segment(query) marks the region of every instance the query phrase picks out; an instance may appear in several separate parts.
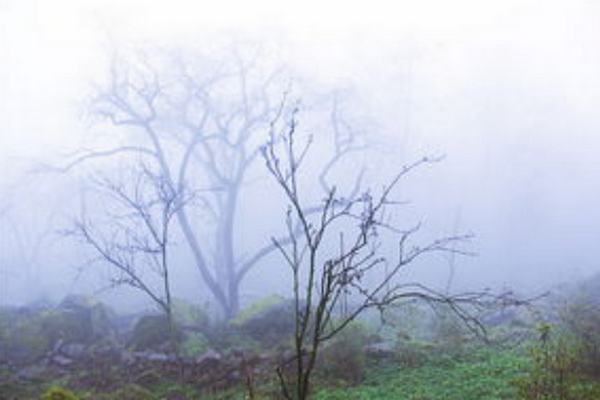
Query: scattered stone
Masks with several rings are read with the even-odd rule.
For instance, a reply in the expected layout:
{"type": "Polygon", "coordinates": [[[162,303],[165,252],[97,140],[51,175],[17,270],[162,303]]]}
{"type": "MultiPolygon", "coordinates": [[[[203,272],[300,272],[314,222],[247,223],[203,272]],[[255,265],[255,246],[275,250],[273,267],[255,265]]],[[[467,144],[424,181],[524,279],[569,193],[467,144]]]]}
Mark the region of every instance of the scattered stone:
{"type": "Polygon", "coordinates": [[[208,349],[205,353],[200,356],[196,357],[195,363],[199,365],[207,365],[217,363],[222,360],[222,355],[216,351],[212,349],[208,349]]]}
{"type": "Polygon", "coordinates": [[[33,380],[42,379],[46,372],[46,368],[42,365],[36,364],[37,365],[32,365],[22,368],[18,371],[16,375],[18,379],[33,380]]]}
{"type": "Polygon", "coordinates": [[[71,343],[60,346],[58,350],[60,354],[73,359],[78,359],[83,358],[86,354],[86,346],[82,344],[78,343],[71,343]]]}
{"type": "Polygon", "coordinates": [[[57,354],[52,357],[50,361],[54,364],[60,367],[67,367],[73,364],[73,360],[70,358],[57,354]]]}
{"type": "Polygon", "coordinates": [[[169,361],[173,358],[166,354],[150,350],[145,351],[137,352],[132,353],[133,358],[137,361],[148,362],[164,362],[169,361]]]}

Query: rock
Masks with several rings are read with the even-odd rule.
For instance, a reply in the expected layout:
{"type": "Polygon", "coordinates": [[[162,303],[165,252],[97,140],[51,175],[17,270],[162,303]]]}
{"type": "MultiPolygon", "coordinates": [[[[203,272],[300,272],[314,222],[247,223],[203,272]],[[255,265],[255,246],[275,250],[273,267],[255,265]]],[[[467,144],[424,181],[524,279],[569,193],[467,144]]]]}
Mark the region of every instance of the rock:
{"type": "Polygon", "coordinates": [[[121,353],[121,355],[120,362],[127,365],[131,365],[131,364],[135,363],[136,360],[135,353],[125,351],[121,353]]]}
{"type": "MultiPolygon", "coordinates": [[[[132,331],[129,342],[129,346],[136,350],[156,349],[166,343],[170,340],[170,329],[167,317],[164,315],[147,315],[140,318],[136,323],[132,331]]],[[[176,332],[176,339],[180,339],[180,332],[176,332]]]]}
{"type": "Polygon", "coordinates": [[[208,340],[202,333],[198,332],[194,332],[190,333],[186,333],[184,338],[180,346],[180,351],[182,356],[187,357],[195,357],[203,354],[207,351],[209,344],[208,340]]]}
{"type": "Polygon", "coordinates": [[[50,362],[60,367],[67,367],[71,365],[74,361],[70,358],[58,354],[53,356],[52,357],[50,361],[50,362]]]}
{"type": "Polygon", "coordinates": [[[10,363],[18,365],[25,365],[33,363],[41,359],[52,350],[55,339],[47,334],[44,323],[45,321],[43,314],[47,311],[37,312],[30,311],[24,308],[0,307],[0,362],[5,363],[10,363]]]}
{"type": "Polygon", "coordinates": [[[234,325],[228,324],[230,325],[221,325],[210,330],[206,335],[211,346],[216,349],[222,351],[233,348],[242,348],[246,349],[259,347],[261,343],[250,336],[239,327],[234,325]]]}
{"type": "Polygon", "coordinates": [[[212,349],[210,349],[200,356],[196,357],[195,362],[197,364],[200,366],[204,367],[209,365],[213,365],[220,362],[222,358],[222,355],[216,351],[212,349]]]}
{"type": "Polygon", "coordinates": [[[209,329],[210,321],[208,313],[203,309],[197,305],[180,298],[174,298],[172,303],[173,309],[173,315],[176,322],[179,326],[185,329],[189,329],[204,332],[209,329]]]}
{"type": "Polygon", "coordinates": [[[123,358],[123,354],[125,350],[122,346],[117,343],[113,342],[100,342],[87,347],[83,356],[88,362],[102,362],[106,364],[116,364],[120,362],[123,358]]]}
{"type": "Polygon", "coordinates": [[[137,361],[148,362],[166,362],[172,360],[170,356],[166,354],[150,350],[145,351],[137,352],[132,353],[133,358],[137,361]]]}
{"type": "Polygon", "coordinates": [[[43,379],[46,373],[46,369],[43,365],[35,364],[37,365],[32,365],[22,368],[17,371],[16,375],[18,379],[33,380],[43,379]]]}
{"type": "Polygon", "coordinates": [[[0,362],[18,365],[25,365],[37,362],[45,357],[50,357],[58,353],[62,349],[61,354],[68,358],[77,358],[85,351],[84,347],[105,339],[112,334],[109,318],[109,311],[104,305],[80,296],[69,296],[56,308],[33,308],[28,306],[16,308],[0,307],[0,362]],[[74,347],[65,347],[73,343],[74,347]]]}
{"type": "Polygon", "coordinates": [[[265,346],[274,346],[288,339],[294,331],[295,327],[295,313],[293,301],[284,299],[278,296],[270,296],[254,304],[247,309],[242,311],[232,322],[233,326],[237,327],[243,332],[265,346]]]}
{"type": "Polygon", "coordinates": [[[78,295],[69,295],[58,305],[58,310],[67,315],[76,329],[77,337],[66,342],[75,342],[90,343],[102,339],[111,338],[114,334],[114,328],[111,321],[114,317],[114,312],[104,304],[94,298],[78,295]]]}
{"type": "Polygon", "coordinates": [[[71,343],[60,346],[58,351],[60,354],[73,359],[78,359],[83,358],[86,354],[86,346],[82,344],[78,343],[71,343]]]}

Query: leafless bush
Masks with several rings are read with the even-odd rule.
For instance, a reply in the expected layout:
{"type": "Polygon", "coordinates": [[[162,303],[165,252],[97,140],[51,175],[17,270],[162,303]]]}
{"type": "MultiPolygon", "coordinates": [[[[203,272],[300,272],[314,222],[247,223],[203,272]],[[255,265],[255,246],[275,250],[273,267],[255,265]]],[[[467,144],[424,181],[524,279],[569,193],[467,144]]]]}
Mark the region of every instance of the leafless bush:
{"type": "Polygon", "coordinates": [[[418,299],[433,304],[443,304],[459,317],[471,330],[481,331],[485,330],[473,312],[489,304],[513,300],[508,297],[492,295],[486,291],[450,295],[438,292],[418,282],[401,283],[398,278],[408,267],[424,256],[437,252],[466,253],[457,246],[469,240],[471,235],[454,235],[419,244],[416,235],[420,229],[420,224],[403,230],[388,221],[388,209],[400,205],[392,199],[392,192],[399,182],[417,168],[439,160],[425,157],[401,168],[387,185],[379,191],[360,189],[360,178],[356,179],[354,189],[350,195],[342,195],[334,184],[324,185],[324,199],[317,205],[309,205],[299,182],[300,171],[311,145],[310,139],[300,146],[297,136],[297,108],[293,108],[284,127],[277,127],[277,121],[273,124],[269,142],[261,149],[266,166],[285,196],[289,205],[285,216],[287,237],[272,239],[292,271],[296,326],[294,337],[294,357],[277,369],[284,398],[303,400],[309,397],[311,379],[322,344],[333,338],[367,309],[384,309],[393,303],[418,299]],[[385,239],[393,240],[397,245],[395,259],[386,256],[382,248],[385,239]],[[292,368],[291,376],[285,373],[292,368]],[[347,305],[351,297],[352,307],[347,305]]]}

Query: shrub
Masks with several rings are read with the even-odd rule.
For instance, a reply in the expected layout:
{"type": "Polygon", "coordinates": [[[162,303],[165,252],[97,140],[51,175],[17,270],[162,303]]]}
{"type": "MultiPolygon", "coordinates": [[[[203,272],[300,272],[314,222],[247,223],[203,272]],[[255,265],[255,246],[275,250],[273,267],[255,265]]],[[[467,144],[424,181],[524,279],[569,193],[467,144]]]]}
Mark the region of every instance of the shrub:
{"type": "Polygon", "coordinates": [[[40,400],[80,400],[80,398],[70,391],[61,387],[56,386],[52,386],[41,395],[40,400]]]}
{"type": "Polygon", "coordinates": [[[448,307],[444,306],[438,306],[432,321],[431,332],[433,341],[437,343],[439,346],[447,348],[449,350],[460,350],[469,339],[470,333],[464,322],[459,318],[457,314],[448,307]]]}
{"type": "Polygon", "coordinates": [[[397,340],[399,341],[395,344],[396,360],[401,366],[408,368],[414,368],[419,367],[425,364],[429,361],[434,350],[434,346],[430,344],[422,342],[407,341],[403,340],[397,340]]]}
{"type": "Polygon", "coordinates": [[[201,307],[186,300],[178,298],[173,298],[173,316],[178,325],[196,330],[206,331],[210,323],[210,319],[208,313],[203,309],[201,307]]]}
{"type": "Polygon", "coordinates": [[[409,303],[405,304],[394,304],[382,311],[378,311],[372,316],[383,323],[381,331],[383,335],[391,340],[395,340],[399,338],[418,338],[422,339],[429,336],[429,327],[430,317],[429,310],[416,303],[409,303]]]}
{"type": "Polygon", "coordinates": [[[186,335],[181,344],[180,349],[181,355],[187,357],[193,357],[198,356],[204,354],[207,350],[209,346],[209,341],[203,334],[198,332],[194,332],[186,335]]]}
{"type": "Polygon", "coordinates": [[[368,335],[365,328],[361,325],[357,323],[352,323],[338,334],[328,343],[322,349],[319,361],[319,373],[328,380],[335,381],[342,381],[352,384],[356,384],[363,380],[365,374],[366,364],[366,360],[364,348],[367,341],[368,335]]]}
{"type": "Polygon", "coordinates": [[[56,338],[47,329],[47,318],[45,314],[49,311],[31,312],[24,309],[12,309],[4,308],[0,310],[0,363],[7,362],[22,365],[31,363],[40,359],[51,350],[56,338]]]}
{"type": "MultiPolygon", "coordinates": [[[[249,335],[238,327],[234,325],[222,325],[217,327],[213,327],[210,331],[206,332],[206,336],[212,348],[222,351],[234,349],[256,349],[264,346],[263,344],[249,335]]],[[[270,348],[274,348],[277,346],[273,346],[270,348]]]]}
{"type": "MultiPolygon", "coordinates": [[[[170,341],[170,328],[168,318],[164,315],[148,315],[140,318],[136,323],[133,329],[129,343],[130,346],[137,350],[142,350],[152,348],[156,348],[170,341]]],[[[180,332],[176,332],[176,339],[180,340],[180,332]]]]}
{"type": "Polygon", "coordinates": [[[576,366],[580,371],[597,379],[600,378],[600,304],[584,292],[575,298],[570,300],[561,316],[563,322],[566,329],[566,333],[573,344],[575,353],[577,360],[576,366]]]}
{"type": "Polygon", "coordinates": [[[576,349],[570,341],[564,336],[555,335],[550,325],[542,324],[539,328],[540,339],[530,350],[530,367],[526,374],[515,380],[519,396],[525,400],[592,400],[600,398],[600,387],[582,379],[576,372],[576,368],[578,361],[576,349]]]}

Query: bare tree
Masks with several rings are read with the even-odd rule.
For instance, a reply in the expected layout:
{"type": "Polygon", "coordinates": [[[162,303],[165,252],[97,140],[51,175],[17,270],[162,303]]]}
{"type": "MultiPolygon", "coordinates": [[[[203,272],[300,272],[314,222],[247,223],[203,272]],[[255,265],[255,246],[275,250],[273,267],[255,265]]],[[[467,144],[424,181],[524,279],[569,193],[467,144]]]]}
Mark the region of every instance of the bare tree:
{"type": "MultiPolygon", "coordinates": [[[[270,125],[280,111],[281,95],[285,90],[279,70],[261,65],[262,53],[247,57],[234,49],[228,58],[188,59],[180,54],[158,61],[142,53],[135,59],[116,58],[112,61],[108,84],[100,88],[92,103],[92,113],[124,136],[118,146],[78,152],[64,169],[69,169],[84,162],[109,157],[137,157],[157,169],[169,185],[180,193],[184,188],[195,193],[195,202],[176,207],[176,219],[202,279],[219,306],[225,321],[236,314],[240,306],[240,285],[250,271],[277,248],[271,243],[255,249],[240,248],[238,238],[243,229],[239,223],[239,206],[244,200],[244,186],[251,178],[252,167],[260,165],[260,149],[270,125]]],[[[328,174],[337,160],[346,154],[353,147],[355,134],[342,125],[341,111],[336,105],[330,113],[336,156],[323,172],[323,177],[328,174]]]]}
{"type": "Polygon", "coordinates": [[[325,185],[324,197],[318,206],[310,205],[299,183],[300,172],[312,142],[310,139],[301,144],[296,131],[296,112],[278,135],[273,128],[270,139],[261,151],[267,168],[283,192],[289,204],[286,216],[287,235],[284,240],[274,237],[273,242],[291,269],[295,309],[294,357],[283,362],[277,370],[283,394],[286,399],[304,400],[309,398],[311,377],[317,362],[320,348],[366,310],[375,308],[382,311],[391,303],[419,300],[448,306],[472,329],[482,331],[484,327],[470,310],[471,306],[477,308],[507,300],[514,304],[513,300],[503,296],[495,296],[485,291],[455,295],[439,292],[417,282],[401,283],[398,279],[402,272],[421,257],[435,252],[465,253],[458,245],[470,239],[469,235],[455,235],[420,244],[415,243],[420,224],[405,230],[398,229],[391,221],[389,209],[399,204],[391,199],[392,191],[403,178],[420,166],[437,161],[431,158],[424,158],[401,168],[394,178],[378,192],[365,190],[351,196],[342,196],[335,185],[325,185]],[[388,238],[397,244],[393,260],[383,246],[388,238]],[[286,373],[291,364],[292,375],[286,373]],[[349,297],[352,301],[350,307],[346,302],[349,297]]]}
{"type": "Polygon", "coordinates": [[[74,228],[66,233],[78,238],[94,252],[93,261],[108,265],[110,287],[127,286],[140,291],[150,298],[167,319],[170,331],[170,339],[176,351],[176,331],[173,315],[171,272],[171,264],[169,260],[169,251],[172,245],[171,234],[172,222],[179,208],[185,203],[183,193],[178,191],[159,173],[155,173],[146,166],[142,165],[125,174],[121,182],[105,178],[95,180],[96,188],[107,195],[104,213],[101,218],[83,214],[75,221],[74,228]]]}

